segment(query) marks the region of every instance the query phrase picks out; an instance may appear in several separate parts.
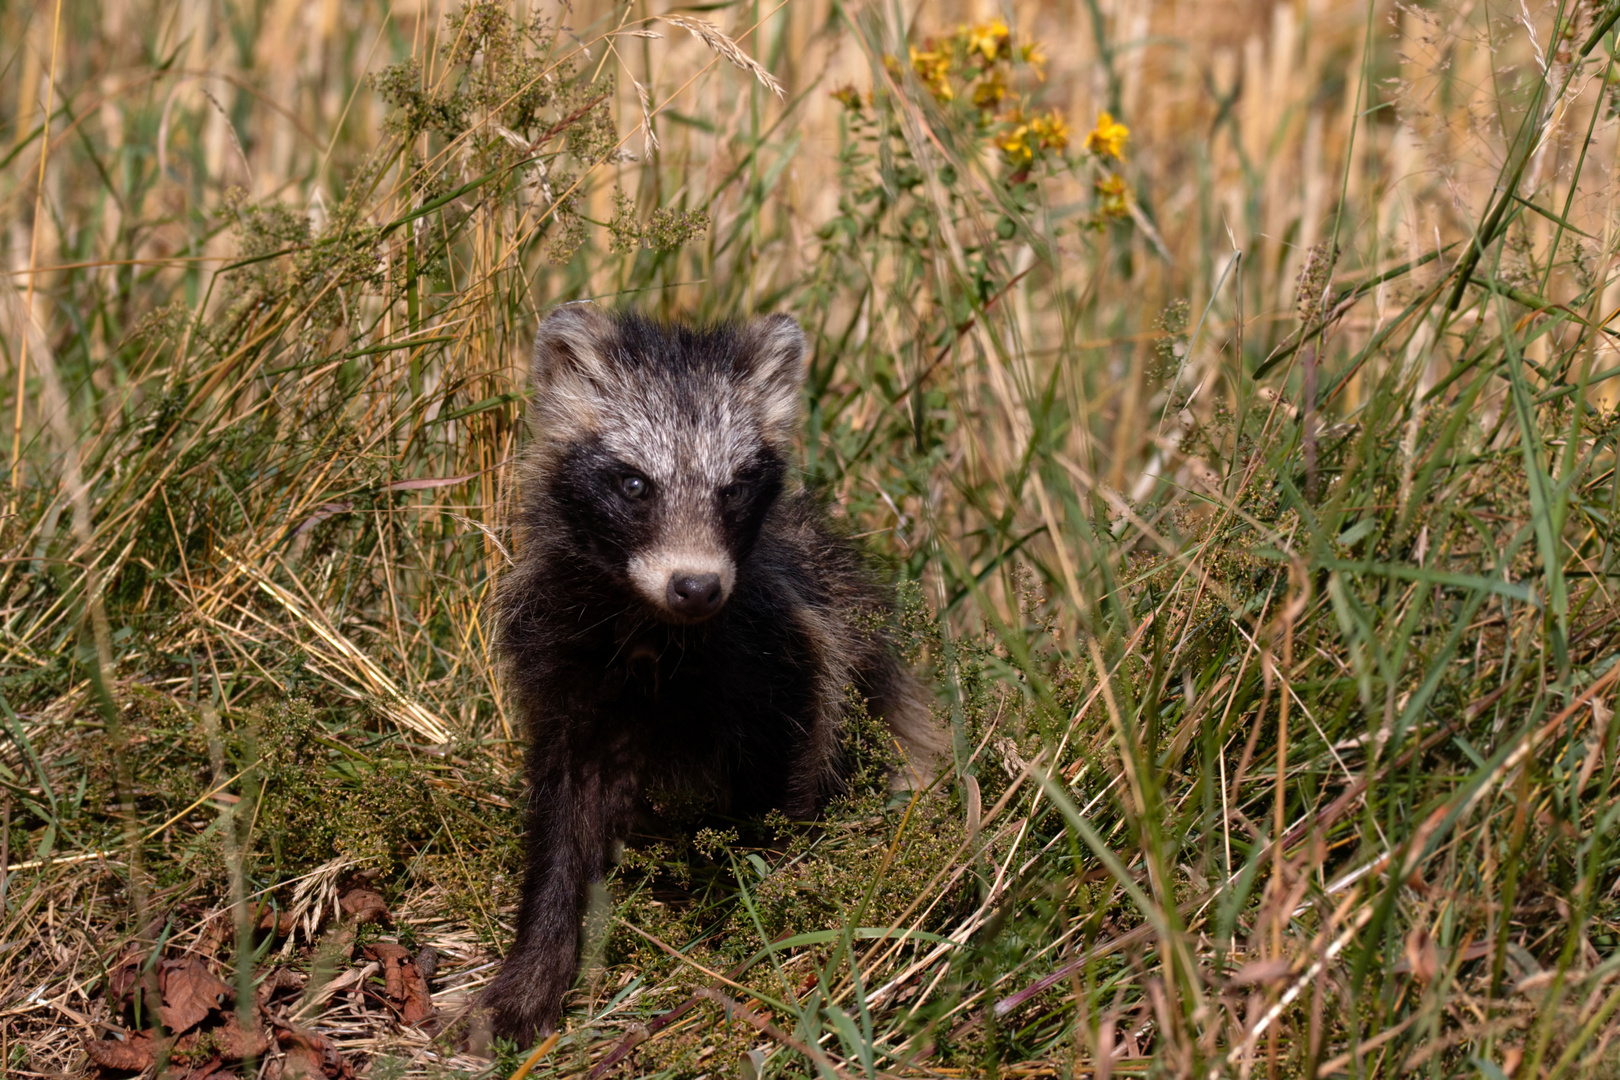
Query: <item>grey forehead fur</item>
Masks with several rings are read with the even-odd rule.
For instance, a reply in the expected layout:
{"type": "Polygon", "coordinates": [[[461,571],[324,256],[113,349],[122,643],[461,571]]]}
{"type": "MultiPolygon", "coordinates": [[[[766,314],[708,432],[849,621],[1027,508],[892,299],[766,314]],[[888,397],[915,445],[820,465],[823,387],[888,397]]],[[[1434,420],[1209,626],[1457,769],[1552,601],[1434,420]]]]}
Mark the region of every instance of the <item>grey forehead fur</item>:
{"type": "Polygon", "coordinates": [[[543,321],[535,346],[531,379],[535,393],[533,420],[541,460],[582,439],[595,435],[610,452],[672,490],[722,485],[751,460],[762,444],[780,450],[790,443],[798,425],[805,359],[804,335],[790,315],[772,315],[738,330],[689,335],[639,322],[624,334],[619,327],[634,316],[614,320],[592,304],[560,307],[543,321]],[[628,355],[627,337],[646,340],[648,334],[661,335],[653,343],[666,352],[707,349],[736,355],[663,363],[628,355]]]}

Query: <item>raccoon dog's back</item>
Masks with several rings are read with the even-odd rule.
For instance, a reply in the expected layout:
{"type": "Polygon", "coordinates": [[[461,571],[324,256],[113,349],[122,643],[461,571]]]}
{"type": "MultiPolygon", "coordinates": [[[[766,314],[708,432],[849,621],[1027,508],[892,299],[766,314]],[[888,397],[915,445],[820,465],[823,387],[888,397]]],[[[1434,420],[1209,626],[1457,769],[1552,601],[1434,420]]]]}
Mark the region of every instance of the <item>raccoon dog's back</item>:
{"type": "Polygon", "coordinates": [[[909,779],[926,779],[944,744],[914,679],[895,657],[883,629],[888,605],[852,544],[833,529],[816,499],[789,484],[788,460],[799,418],[806,348],[794,320],[777,315],[737,329],[666,326],[581,305],[559,309],[543,323],[533,358],[533,438],[524,465],[517,562],[500,587],[498,639],[511,692],[530,744],[527,866],[516,944],[486,998],[496,1032],[523,1039],[554,1026],[577,965],[578,929],[587,884],[600,878],[650,790],[685,793],[732,814],[773,809],[807,819],[843,784],[842,735],[850,685],[889,726],[906,753],[909,779]]]}

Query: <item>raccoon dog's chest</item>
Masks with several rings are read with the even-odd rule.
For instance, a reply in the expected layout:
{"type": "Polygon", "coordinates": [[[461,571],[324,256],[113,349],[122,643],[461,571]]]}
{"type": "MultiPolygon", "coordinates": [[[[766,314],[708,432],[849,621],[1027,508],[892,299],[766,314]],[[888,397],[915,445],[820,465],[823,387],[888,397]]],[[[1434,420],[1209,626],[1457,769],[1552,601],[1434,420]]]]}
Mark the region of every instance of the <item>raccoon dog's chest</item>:
{"type": "Polygon", "coordinates": [[[754,813],[782,806],[793,759],[801,757],[823,695],[823,680],[814,648],[802,630],[798,613],[785,604],[750,603],[746,595],[731,600],[733,610],[701,626],[683,627],[658,624],[615,627],[611,640],[602,640],[573,668],[575,677],[590,680],[603,708],[595,712],[597,731],[579,733],[590,740],[622,746],[621,768],[631,769],[649,786],[679,791],[726,813],[754,813]]]}

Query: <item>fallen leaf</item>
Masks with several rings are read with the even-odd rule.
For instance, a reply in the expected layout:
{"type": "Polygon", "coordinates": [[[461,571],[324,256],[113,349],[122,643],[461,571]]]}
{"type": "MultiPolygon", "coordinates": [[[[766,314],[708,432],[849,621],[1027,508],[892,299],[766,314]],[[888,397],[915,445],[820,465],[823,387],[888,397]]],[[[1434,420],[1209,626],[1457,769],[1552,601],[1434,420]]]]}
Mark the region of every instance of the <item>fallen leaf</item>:
{"type": "Polygon", "coordinates": [[[161,994],[160,1015],[165,1026],[177,1035],[189,1030],[202,1022],[211,1011],[220,1009],[233,998],[230,987],[195,959],[163,960],[158,964],[159,986],[161,994]]]}
{"type": "Polygon", "coordinates": [[[140,982],[145,950],[138,942],[131,941],[125,945],[119,957],[109,970],[105,994],[109,1009],[116,1016],[131,1004],[136,989],[140,982]]]}
{"type": "Polygon", "coordinates": [[[358,887],[349,890],[339,897],[339,905],[345,914],[360,924],[379,923],[386,925],[391,922],[386,903],[381,895],[374,890],[358,887]]]}
{"type": "Polygon", "coordinates": [[[418,1024],[432,1015],[434,1011],[426,978],[407,949],[395,943],[377,942],[365,947],[364,954],[382,964],[385,983],[385,995],[398,1013],[402,1022],[409,1025],[418,1024]]]}
{"type": "Polygon", "coordinates": [[[305,977],[287,966],[276,966],[264,975],[256,991],[257,1000],[261,1008],[267,1007],[279,997],[295,999],[302,994],[306,981],[305,977]]]}
{"type": "Polygon", "coordinates": [[[211,1049],[217,1064],[261,1057],[269,1050],[270,1040],[263,1030],[256,1026],[250,1031],[243,1031],[236,1013],[229,1013],[224,1017],[223,1022],[215,1026],[189,1032],[176,1040],[174,1049],[181,1054],[189,1054],[200,1045],[206,1045],[211,1049]]]}
{"type": "Polygon", "coordinates": [[[280,1062],[280,1076],[288,1080],[307,1077],[311,1080],[353,1080],[353,1069],[330,1040],[319,1034],[278,1022],[276,1026],[276,1039],[286,1055],[280,1062]]]}
{"type": "Polygon", "coordinates": [[[205,956],[218,956],[224,948],[228,937],[234,938],[229,920],[225,918],[208,918],[204,925],[204,929],[192,951],[205,956]]]}
{"type": "Polygon", "coordinates": [[[277,911],[267,903],[261,903],[255,920],[258,930],[272,933],[278,937],[286,937],[291,935],[297,927],[296,915],[290,911],[277,911]]]}
{"type": "Polygon", "coordinates": [[[85,1049],[92,1063],[102,1069],[137,1072],[149,1069],[155,1062],[154,1041],[145,1035],[131,1034],[124,1040],[114,1039],[85,1040],[85,1049]]]}
{"type": "Polygon", "coordinates": [[[214,1056],[202,1065],[192,1068],[177,1075],[171,1069],[165,1073],[165,1077],[175,1076],[177,1080],[238,1080],[234,1072],[224,1067],[223,1063],[218,1056],[214,1056]]]}
{"type": "Polygon", "coordinates": [[[403,964],[412,962],[410,954],[404,947],[395,943],[379,942],[366,946],[363,951],[366,956],[382,964],[385,982],[385,993],[392,999],[402,999],[404,995],[404,983],[401,969],[403,964]]]}

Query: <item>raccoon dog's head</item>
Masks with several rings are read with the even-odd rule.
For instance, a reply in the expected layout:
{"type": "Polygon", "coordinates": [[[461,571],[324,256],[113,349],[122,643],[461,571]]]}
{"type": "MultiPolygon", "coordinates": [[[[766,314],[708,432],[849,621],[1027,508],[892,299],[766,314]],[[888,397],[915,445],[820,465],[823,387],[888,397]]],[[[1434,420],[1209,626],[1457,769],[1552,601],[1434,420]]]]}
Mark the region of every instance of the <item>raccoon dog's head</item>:
{"type": "Polygon", "coordinates": [[[791,316],[774,315],[741,327],[695,328],[659,325],[634,314],[607,315],[589,304],[562,306],[542,322],[532,359],[533,419],[539,482],[545,490],[545,529],[565,540],[573,559],[583,559],[645,603],[660,620],[678,623],[699,623],[724,608],[768,511],[782,490],[786,456],[798,422],[805,363],[805,338],[791,316]]]}

